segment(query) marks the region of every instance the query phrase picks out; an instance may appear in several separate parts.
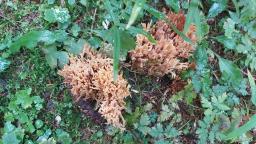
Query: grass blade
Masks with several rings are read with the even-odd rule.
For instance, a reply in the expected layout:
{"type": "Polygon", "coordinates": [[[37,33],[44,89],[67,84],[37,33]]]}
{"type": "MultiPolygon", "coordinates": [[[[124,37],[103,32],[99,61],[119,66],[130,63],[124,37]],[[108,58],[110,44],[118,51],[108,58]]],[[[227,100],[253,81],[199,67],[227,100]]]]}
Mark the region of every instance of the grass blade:
{"type": "Polygon", "coordinates": [[[121,41],[120,37],[120,33],[119,29],[115,26],[113,28],[113,44],[114,48],[113,55],[114,62],[113,67],[114,80],[115,82],[118,78],[118,68],[119,64],[120,48],[121,44],[120,41],[121,41]]]}
{"type": "Polygon", "coordinates": [[[144,6],[145,10],[146,10],[155,17],[159,19],[161,19],[165,21],[165,22],[169,24],[174,31],[176,33],[184,39],[184,40],[192,45],[193,45],[193,43],[183,32],[179,31],[175,25],[169,20],[166,18],[165,14],[164,14],[161,12],[150,6],[146,4],[144,6]]]}
{"type": "Polygon", "coordinates": [[[126,28],[127,29],[131,28],[130,27],[135,21],[138,15],[143,8],[145,3],[145,0],[137,0],[132,10],[132,12],[127,25],[126,28]]]}
{"type": "Polygon", "coordinates": [[[229,133],[226,137],[226,140],[234,139],[240,136],[250,130],[255,127],[256,119],[256,115],[253,115],[249,121],[242,126],[229,133]]]}
{"type": "Polygon", "coordinates": [[[247,70],[249,82],[251,89],[251,101],[256,107],[256,85],[254,79],[249,70],[247,70]]]}

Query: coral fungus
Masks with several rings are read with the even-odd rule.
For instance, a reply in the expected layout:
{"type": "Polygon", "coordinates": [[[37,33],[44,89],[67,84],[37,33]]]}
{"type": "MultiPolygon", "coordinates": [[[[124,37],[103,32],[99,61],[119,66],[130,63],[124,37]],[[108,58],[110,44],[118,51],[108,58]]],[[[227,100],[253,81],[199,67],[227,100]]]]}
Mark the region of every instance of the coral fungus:
{"type": "MultiPolygon", "coordinates": [[[[157,76],[162,76],[170,73],[174,78],[177,72],[182,70],[188,68],[189,64],[187,61],[189,57],[194,50],[192,46],[188,43],[184,41],[181,37],[174,32],[171,27],[165,21],[161,20],[156,22],[154,26],[150,27],[150,25],[142,24],[144,28],[156,39],[157,43],[153,44],[143,35],[137,35],[137,44],[136,49],[130,52],[131,61],[131,65],[134,70],[140,73],[145,74],[157,76]]],[[[186,18],[182,12],[177,14],[170,12],[167,14],[167,18],[181,31],[183,30],[186,18]]],[[[195,30],[195,26],[191,25],[186,35],[194,42],[196,41],[195,30]]]]}
{"type": "Polygon", "coordinates": [[[104,55],[95,52],[87,45],[86,45],[82,54],[78,57],[70,57],[70,63],[63,68],[59,73],[60,75],[64,77],[64,82],[71,86],[71,92],[74,96],[74,100],[77,101],[81,99],[87,100],[88,99],[95,100],[99,109],[99,113],[106,119],[108,124],[113,124],[113,125],[122,129],[124,128],[125,124],[121,111],[124,110],[125,106],[124,98],[130,95],[127,81],[123,78],[121,74],[118,75],[118,80],[113,82],[113,75],[112,66],[113,60],[104,56],[104,55]]]}

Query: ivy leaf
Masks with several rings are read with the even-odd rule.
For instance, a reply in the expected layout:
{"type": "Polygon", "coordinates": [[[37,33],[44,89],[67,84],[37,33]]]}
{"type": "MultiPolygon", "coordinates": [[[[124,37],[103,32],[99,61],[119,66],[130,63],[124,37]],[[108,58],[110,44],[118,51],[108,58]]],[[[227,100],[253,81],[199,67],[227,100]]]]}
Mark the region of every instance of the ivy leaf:
{"type": "Polygon", "coordinates": [[[235,64],[230,61],[220,57],[221,56],[218,56],[219,62],[220,71],[222,72],[222,77],[225,79],[231,80],[229,81],[235,85],[237,85],[241,82],[242,78],[243,78],[241,73],[239,69],[235,64]]]}
{"type": "Polygon", "coordinates": [[[69,12],[67,8],[66,8],[57,7],[53,8],[45,10],[44,15],[44,19],[49,22],[52,23],[58,22],[63,24],[64,23],[68,22],[70,18],[69,12]]]}
{"type": "Polygon", "coordinates": [[[251,101],[256,107],[256,85],[254,79],[249,70],[247,70],[249,82],[251,89],[251,101]]]}
{"type": "Polygon", "coordinates": [[[227,1],[225,0],[224,1],[218,2],[213,3],[213,4],[209,10],[208,15],[207,17],[210,18],[212,18],[216,16],[220,13],[225,10],[227,5],[227,1]]]}
{"type": "Polygon", "coordinates": [[[11,62],[1,57],[0,58],[0,72],[2,72],[9,67],[10,63],[11,62]]]}

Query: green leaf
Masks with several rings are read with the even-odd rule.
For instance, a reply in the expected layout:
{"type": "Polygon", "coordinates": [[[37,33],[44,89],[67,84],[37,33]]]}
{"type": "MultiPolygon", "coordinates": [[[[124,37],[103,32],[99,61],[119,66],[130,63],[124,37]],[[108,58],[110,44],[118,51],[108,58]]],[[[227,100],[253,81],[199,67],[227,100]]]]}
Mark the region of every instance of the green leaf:
{"type": "Polygon", "coordinates": [[[1,57],[0,58],[0,72],[2,72],[9,67],[10,63],[11,62],[1,57]]]}
{"type": "Polygon", "coordinates": [[[215,39],[219,42],[223,44],[226,48],[231,49],[235,49],[236,47],[236,42],[234,38],[231,39],[226,37],[227,36],[222,35],[220,36],[218,36],[213,39],[215,39]]]}
{"type": "Polygon", "coordinates": [[[187,12],[186,20],[183,31],[185,34],[188,30],[190,25],[193,23],[196,25],[196,34],[199,42],[202,38],[207,31],[203,30],[208,26],[206,24],[202,24],[202,17],[205,15],[202,15],[200,10],[199,9],[200,1],[198,0],[192,0],[189,5],[188,14],[187,12]]]}
{"type": "Polygon", "coordinates": [[[90,37],[90,39],[88,39],[88,43],[93,47],[95,48],[99,48],[101,46],[102,40],[100,38],[96,37],[90,37]]]}
{"type": "Polygon", "coordinates": [[[35,47],[36,47],[37,43],[40,42],[44,42],[49,45],[50,44],[54,43],[56,41],[61,41],[65,40],[67,35],[66,32],[62,31],[57,31],[53,32],[46,30],[42,30],[44,31],[32,31],[28,33],[25,34],[10,45],[10,51],[11,53],[15,53],[19,51],[21,47],[25,47],[31,49],[35,47]]]}
{"type": "Polygon", "coordinates": [[[57,48],[54,46],[50,46],[48,47],[43,49],[43,53],[44,52],[46,56],[45,56],[47,63],[51,66],[49,67],[53,68],[57,67],[57,60],[56,56],[57,48]]]}
{"type": "Polygon", "coordinates": [[[127,29],[131,28],[130,27],[135,21],[138,15],[143,8],[145,3],[145,0],[138,0],[134,2],[136,3],[135,4],[132,10],[132,12],[127,25],[126,28],[127,29]]]}
{"type": "Polygon", "coordinates": [[[42,127],[43,125],[43,121],[41,120],[36,120],[35,125],[36,128],[38,129],[42,127]]]}
{"type": "Polygon", "coordinates": [[[69,134],[61,129],[57,129],[56,131],[57,139],[58,137],[58,142],[64,144],[71,144],[72,143],[72,139],[71,139],[69,134]]]}
{"type": "Polygon", "coordinates": [[[61,23],[65,23],[69,21],[70,17],[69,12],[67,8],[66,8],[57,7],[53,8],[45,10],[44,15],[44,19],[49,22],[52,23],[58,22],[61,23]]]}
{"type": "Polygon", "coordinates": [[[234,139],[240,136],[241,136],[248,131],[255,127],[256,119],[256,115],[253,115],[249,121],[242,126],[233,130],[233,131],[228,134],[227,135],[225,139],[227,140],[234,139]]]}
{"type": "Polygon", "coordinates": [[[247,70],[249,83],[250,83],[251,91],[251,101],[256,107],[256,85],[254,79],[249,70],[247,70]]]}
{"type": "MultiPolygon", "coordinates": [[[[156,42],[156,41],[151,34],[147,32],[141,28],[136,28],[138,27],[129,26],[131,27],[127,30],[131,33],[136,34],[141,34],[147,37],[149,41],[155,44],[156,42]]],[[[120,26],[124,27],[125,25],[124,24],[120,24],[120,26]]]]}
{"type": "Polygon", "coordinates": [[[74,5],[76,1],[74,0],[68,0],[68,4],[70,5],[74,5]]]}
{"type": "Polygon", "coordinates": [[[213,3],[213,4],[209,10],[208,15],[207,17],[210,18],[212,18],[216,16],[220,13],[225,10],[227,5],[227,1],[225,0],[223,1],[217,2],[213,3]]]}
{"type": "Polygon", "coordinates": [[[140,120],[139,124],[140,122],[140,125],[148,126],[150,123],[150,119],[148,115],[147,114],[143,114],[142,116],[141,114],[140,120]]]}
{"type": "Polygon", "coordinates": [[[49,65],[53,68],[58,67],[56,66],[60,66],[62,68],[66,63],[67,65],[69,57],[67,52],[61,51],[57,51],[57,49],[55,45],[50,46],[48,47],[43,49],[44,54],[45,52],[46,58],[46,59],[49,65]]]}
{"type": "Polygon", "coordinates": [[[17,97],[16,104],[19,105],[19,104],[25,109],[29,108],[33,102],[33,98],[31,97],[30,96],[32,90],[33,89],[29,88],[25,90],[21,90],[19,91],[14,95],[17,97]]]}
{"type": "Polygon", "coordinates": [[[64,42],[65,46],[66,44],[65,48],[67,51],[76,55],[80,54],[82,52],[84,44],[86,43],[85,40],[81,39],[80,38],[77,42],[73,39],[70,39],[64,42]]]}
{"type": "Polygon", "coordinates": [[[87,6],[88,4],[88,0],[81,0],[79,1],[83,6],[87,6]]]}
{"type": "Polygon", "coordinates": [[[11,39],[12,39],[11,35],[7,35],[5,39],[0,43],[0,50],[3,50],[9,47],[12,41],[11,39]]]}
{"type": "Polygon", "coordinates": [[[116,81],[118,77],[118,70],[119,64],[119,60],[121,45],[120,31],[119,30],[117,27],[114,27],[113,30],[113,44],[114,48],[113,55],[114,62],[113,67],[114,77],[114,81],[116,81]]]}
{"type": "Polygon", "coordinates": [[[165,0],[165,3],[175,11],[173,12],[177,12],[175,13],[179,12],[180,8],[179,0],[165,0]]]}
{"type": "Polygon", "coordinates": [[[73,36],[77,37],[79,33],[81,30],[80,26],[78,24],[74,24],[71,29],[71,31],[73,35],[73,36]]]}
{"type": "Polygon", "coordinates": [[[235,29],[235,22],[230,18],[228,18],[224,23],[223,27],[225,31],[225,36],[228,38],[232,39],[233,37],[233,33],[236,33],[238,31],[236,30],[235,29]]]}
{"type": "Polygon", "coordinates": [[[219,62],[220,71],[222,72],[222,77],[226,79],[231,80],[229,81],[235,85],[239,85],[240,81],[241,83],[242,78],[243,78],[241,73],[239,69],[235,64],[230,61],[220,57],[221,56],[218,56],[219,62]]]}
{"type": "Polygon", "coordinates": [[[55,0],[47,0],[47,3],[50,4],[54,4],[55,0]]]}
{"type": "Polygon", "coordinates": [[[157,125],[152,128],[151,129],[149,132],[150,135],[155,138],[159,137],[163,135],[163,130],[164,132],[162,125],[163,124],[158,123],[157,125]]]}

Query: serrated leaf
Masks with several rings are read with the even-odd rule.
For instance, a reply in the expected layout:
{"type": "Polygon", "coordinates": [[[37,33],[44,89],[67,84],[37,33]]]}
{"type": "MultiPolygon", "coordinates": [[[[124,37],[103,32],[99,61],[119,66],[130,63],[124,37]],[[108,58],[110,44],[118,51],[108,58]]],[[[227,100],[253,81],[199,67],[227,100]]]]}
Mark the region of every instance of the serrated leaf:
{"type": "Polygon", "coordinates": [[[126,28],[127,29],[129,29],[132,24],[134,23],[137,18],[138,15],[143,8],[145,3],[145,0],[136,0],[135,3],[134,8],[133,6],[132,12],[127,25],[126,28]]]}
{"type": "Polygon", "coordinates": [[[255,81],[249,70],[247,70],[248,78],[251,89],[251,101],[256,107],[256,86],[255,81]]]}
{"type": "Polygon", "coordinates": [[[227,5],[226,6],[226,2],[217,2],[213,3],[213,4],[209,10],[208,15],[207,17],[210,18],[212,18],[216,16],[220,13],[225,10],[227,5]]]}
{"type": "Polygon", "coordinates": [[[235,22],[230,18],[228,18],[224,23],[223,28],[225,31],[225,36],[228,38],[232,39],[233,37],[233,33],[237,32],[237,30],[235,30],[235,22]]]}
{"type": "Polygon", "coordinates": [[[233,85],[237,85],[241,82],[242,78],[243,78],[241,73],[239,69],[235,64],[230,61],[225,59],[218,56],[219,62],[220,71],[222,72],[222,76],[225,78],[229,79],[231,83],[235,84],[233,85]]]}
{"type": "Polygon", "coordinates": [[[139,121],[140,125],[142,125],[146,126],[150,124],[150,119],[148,115],[146,114],[142,114],[144,115],[141,115],[140,119],[140,123],[139,121]]]}
{"type": "Polygon", "coordinates": [[[163,129],[162,124],[158,123],[156,126],[152,127],[150,131],[149,132],[150,135],[155,138],[160,137],[163,135],[163,129]]]}

